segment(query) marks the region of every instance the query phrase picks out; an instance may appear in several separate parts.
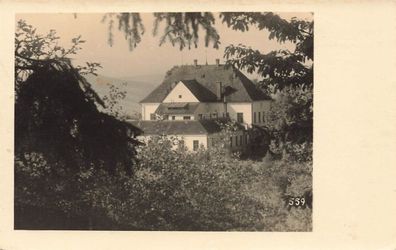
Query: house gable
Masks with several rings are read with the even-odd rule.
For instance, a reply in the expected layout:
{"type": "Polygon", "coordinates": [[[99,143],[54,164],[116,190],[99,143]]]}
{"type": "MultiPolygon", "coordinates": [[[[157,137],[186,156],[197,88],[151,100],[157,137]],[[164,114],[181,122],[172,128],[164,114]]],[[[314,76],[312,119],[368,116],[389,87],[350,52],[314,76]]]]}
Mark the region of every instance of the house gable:
{"type": "Polygon", "coordinates": [[[193,94],[190,90],[183,82],[184,81],[179,81],[176,85],[169,93],[165,98],[162,103],[182,103],[195,102],[199,102],[198,98],[193,94]]]}

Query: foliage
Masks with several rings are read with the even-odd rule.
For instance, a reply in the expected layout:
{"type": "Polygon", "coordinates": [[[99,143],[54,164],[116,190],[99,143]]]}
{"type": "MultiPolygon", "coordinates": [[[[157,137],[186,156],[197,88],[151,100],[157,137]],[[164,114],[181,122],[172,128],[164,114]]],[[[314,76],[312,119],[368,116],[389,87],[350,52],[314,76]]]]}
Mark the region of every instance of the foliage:
{"type": "Polygon", "coordinates": [[[235,164],[236,160],[219,157],[215,158],[203,150],[196,153],[190,153],[182,149],[176,150],[171,150],[172,147],[178,144],[177,140],[171,138],[157,137],[149,140],[139,153],[139,166],[131,195],[130,211],[141,211],[136,218],[128,221],[139,224],[146,230],[239,230],[243,229],[254,230],[254,224],[260,217],[259,211],[260,204],[248,196],[246,187],[249,183],[250,176],[255,176],[249,167],[241,168],[235,164]],[[135,199],[140,196],[140,199],[135,199]]]}
{"type": "Polygon", "coordinates": [[[312,190],[312,164],[308,162],[298,163],[292,161],[264,162],[241,161],[231,155],[226,156],[216,149],[208,151],[189,152],[182,148],[171,150],[181,143],[177,138],[167,137],[151,137],[139,152],[139,168],[134,179],[126,207],[134,209],[128,209],[122,218],[132,218],[128,221],[135,227],[147,230],[229,230],[254,231],[258,230],[271,231],[311,231],[311,208],[293,208],[289,209],[286,205],[285,197],[289,195],[302,195],[312,190]],[[136,211],[140,211],[137,216],[136,211]]]}
{"type": "Polygon", "coordinates": [[[255,72],[264,78],[259,85],[273,87],[274,91],[281,90],[287,87],[300,87],[312,90],[313,84],[313,21],[298,20],[294,17],[290,22],[272,13],[223,13],[223,20],[227,25],[235,30],[243,31],[248,30],[248,26],[255,26],[260,30],[267,29],[269,32],[269,39],[275,39],[279,42],[289,41],[295,44],[295,51],[284,50],[272,51],[264,55],[259,51],[240,44],[238,46],[230,45],[226,47],[224,55],[228,63],[245,70],[251,73],[255,72]]]}
{"type": "Polygon", "coordinates": [[[35,153],[28,154],[24,163],[17,158],[16,167],[18,181],[25,184],[16,186],[16,202],[24,205],[16,208],[16,215],[25,209],[36,211],[34,218],[25,218],[32,213],[22,213],[22,216],[16,216],[16,223],[29,222],[31,228],[86,229],[151,230],[205,230],[216,231],[220,230],[243,231],[311,231],[311,208],[287,208],[285,199],[286,195],[300,195],[312,188],[310,164],[286,162],[259,162],[245,161],[208,151],[189,152],[182,148],[171,150],[180,143],[177,138],[153,137],[145,145],[140,147],[138,155],[139,163],[133,176],[127,176],[122,171],[111,175],[106,171],[99,171],[92,169],[83,169],[76,173],[67,172],[60,166],[50,168],[42,155],[35,153]],[[46,209],[37,210],[37,207],[46,209]]]}
{"type": "Polygon", "coordinates": [[[230,45],[226,47],[224,55],[228,63],[251,73],[255,72],[264,79],[255,83],[266,92],[275,95],[275,100],[265,118],[265,129],[271,137],[270,152],[285,157],[291,157],[298,161],[312,161],[313,106],[313,21],[298,20],[294,17],[290,22],[272,13],[222,13],[223,20],[230,28],[244,32],[252,25],[260,30],[265,29],[269,31],[269,39],[275,39],[281,43],[288,41],[295,44],[295,51],[284,50],[272,51],[266,54],[240,44],[239,46],[230,45]]]}
{"type": "Polygon", "coordinates": [[[199,12],[190,12],[182,13],[154,13],[155,21],[154,25],[154,30],[153,34],[157,35],[159,26],[162,21],[166,21],[164,32],[160,39],[160,46],[168,40],[174,46],[178,43],[180,51],[187,46],[190,50],[192,44],[194,44],[195,48],[198,46],[198,35],[200,27],[205,30],[205,44],[206,48],[212,42],[214,48],[218,48],[220,43],[219,41],[220,37],[217,32],[217,30],[213,27],[215,19],[212,13],[206,12],[201,13],[199,12]]]}
{"type": "Polygon", "coordinates": [[[92,101],[88,101],[85,93],[81,90],[78,79],[76,79],[72,67],[63,72],[53,68],[51,63],[47,68],[36,69],[34,73],[24,82],[20,86],[18,93],[18,98],[15,104],[15,125],[16,153],[35,151],[42,152],[55,162],[62,161],[67,162],[66,167],[73,169],[88,167],[93,164],[98,168],[105,168],[113,172],[117,166],[122,166],[130,172],[132,167],[131,157],[134,153],[133,140],[129,135],[136,129],[132,126],[122,122],[109,115],[99,112],[92,101]]]}
{"type": "MultiPolygon", "coordinates": [[[[281,188],[282,197],[293,196],[304,194],[312,198],[312,155],[313,111],[313,21],[298,20],[294,18],[289,22],[272,13],[222,13],[223,21],[230,28],[244,32],[253,26],[259,29],[269,31],[269,39],[275,39],[281,43],[288,41],[296,45],[294,51],[284,50],[272,51],[266,54],[240,44],[238,46],[230,45],[226,47],[224,55],[228,63],[251,73],[255,72],[263,79],[255,83],[266,92],[275,96],[269,111],[265,116],[265,129],[270,137],[269,152],[273,155],[277,155],[280,160],[275,162],[271,167],[266,169],[273,174],[267,180],[276,182],[281,188]]],[[[291,211],[278,207],[278,210],[269,211],[269,216],[273,221],[268,230],[282,231],[311,230],[312,222],[310,207],[304,210],[292,208],[291,211]]],[[[272,196],[273,202],[280,198],[272,196]]]]}
{"type": "MultiPolygon", "coordinates": [[[[87,188],[79,187],[89,182],[78,185],[80,176],[84,176],[95,168],[95,174],[106,172],[109,176],[118,172],[132,174],[133,168],[136,142],[131,136],[139,132],[136,128],[111,116],[98,111],[97,106],[104,104],[82,75],[83,68],[78,69],[73,67],[68,56],[76,53],[82,40],[78,38],[72,40],[72,47],[68,49],[61,48],[57,44],[58,38],[53,30],[45,36],[37,34],[34,29],[23,21],[18,21],[15,45],[15,87],[15,188],[15,206],[17,222],[32,211],[52,212],[57,215],[68,207],[72,209],[89,210],[93,207],[85,203],[79,207],[81,195],[87,195],[87,188]]],[[[96,64],[88,64],[91,69],[96,67],[96,64]]]]}
{"type": "Polygon", "coordinates": [[[281,43],[288,41],[290,41],[296,44],[296,55],[299,55],[305,59],[313,60],[313,21],[299,20],[295,17],[288,21],[271,12],[227,12],[219,14],[222,18],[222,22],[228,24],[226,25],[234,30],[238,30],[243,32],[249,30],[249,26],[253,26],[261,30],[267,29],[270,32],[269,39],[275,39],[281,43]]]}
{"type": "MultiPolygon", "coordinates": [[[[218,48],[220,38],[216,30],[213,26],[214,22],[214,17],[212,13],[206,12],[190,12],[180,13],[153,13],[155,20],[153,34],[158,35],[158,30],[163,22],[165,22],[165,27],[159,43],[160,46],[167,41],[171,43],[173,46],[178,45],[181,50],[186,47],[191,48],[191,44],[197,47],[198,41],[198,34],[201,27],[205,32],[205,45],[207,46],[212,42],[214,48],[218,48]]],[[[129,45],[129,49],[132,50],[141,42],[145,29],[139,13],[120,13],[116,14],[112,13],[108,13],[103,17],[102,22],[108,24],[109,35],[108,38],[108,43],[112,46],[114,42],[113,37],[114,22],[118,22],[118,28],[124,35],[129,45]]]]}
{"type": "Polygon", "coordinates": [[[287,50],[273,51],[263,55],[260,51],[249,48],[240,44],[238,46],[230,45],[225,49],[225,56],[227,59],[227,63],[235,66],[250,73],[256,72],[264,78],[259,82],[259,86],[269,86],[276,90],[282,90],[287,87],[294,86],[306,88],[313,88],[313,66],[306,66],[302,61],[304,58],[287,50]]]}
{"type": "MultiPolygon", "coordinates": [[[[15,80],[16,88],[18,89],[20,83],[26,80],[29,75],[36,69],[43,66],[45,64],[54,63],[58,63],[70,64],[70,57],[77,54],[78,51],[81,50],[81,45],[86,41],[81,39],[81,35],[71,39],[71,48],[64,48],[58,45],[60,37],[57,35],[55,30],[51,30],[45,35],[38,34],[33,26],[28,24],[23,20],[19,20],[17,24],[17,29],[15,35],[15,80]]],[[[77,66],[78,73],[83,75],[89,73],[94,74],[102,66],[98,63],[91,63],[87,62],[85,66],[77,66]]],[[[83,86],[84,90],[95,96],[95,101],[101,102],[99,100],[86,81],[82,78],[79,79],[83,86]]]]}
{"type": "Polygon", "coordinates": [[[263,214],[264,226],[263,231],[312,231],[312,200],[308,206],[302,207],[287,207],[288,197],[298,197],[305,196],[306,200],[312,193],[312,177],[311,173],[312,163],[297,163],[281,161],[276,161],[260,167],[259,175],[261,181],[253,184],[252,195],[260,198],[261,202],[268,204],[263,214]]]}
{"type": "MultiPolygon", "coordinates": [[[[120,87],[108,83],[107,85],[108,85],[110,90],[108,94],[109,95],[104,95],[102,99],[106,107],[103,111],[119,119],[123,119],[125,116],[123,109],[119,104],[121,100],[125,99],[126,95],[127,92],[125,90],[121,90],[120,87]]],[[[125,85],[126,83],[122,84],[125,85]]]]}
{"type": "Polygon", "coordinates": [[[121,208],[124,201],[122,197],[128,190],[123,188],[127,182],[133,179],[122,170],[111,175],[108,171],[91,168],[81,169],[77,172],[65,171],[65,167],[60,164],[56,165],[51,165],[47,162],[42,154],[33,152],[25,155],[25,159],[16,158],[15,165],[15,174],[18,185],[15,186],[15,227],[21,229],[78,229],[82,230],[93,229],[122,229],[122,223],[118,222],[123,219],[117,211],[121,208]]]}
{"type": "Polygon", "coordinates": [[[111,47],[114,44],[113,35],[114,18],[118,19],[118,29],[123,32],[126,40],[128,41],[129,49],[133,50],[141,40],[141,35],[143,35],[145,31],[144,25],[143,24],[139,13],[121,13],[117,14],[109,13],[103,16],[102,22],[108,22],[108,27],[109,31],[108,42],[111,47]]]}
{"type": "Polygon", "coordinates": [[[286,88],[278,94],[271,106],[269,111],[265,113],[264,120],[266,129],[269,133],[272,140],[270,147],[271,152],[279,155],[284,154],[284,156],[292,157],[296,160],[301,161],[308,160],[312,160],[313,108],[313,96],[312,91],[300,88],[296,89],[286,88]]]}
{"type": "Polygon", "coordinates": [[[32,27],[21,20],[17,29],[16,52],[16,63],[15,68],[21,72],[25,70],[30,71],[26,79],[16,77],[15,127],[17,153],[21,152],[38,151],[50,155],[54,161],[63,160],[67,162],[67,166],[71,168],[77,168],[82,160],[86,166],[93,164],[98,167],[115,168],[118,162],[127,169],[131,170],[130,154],[133,154],[133,141],[130,137],[130,133],[136,130],[133,126],[119,121],[113,117],[102,113],[97,110],[97,104],[103,105],[103,102],[92,89],[79,70],[74,68],[66,57],[69,53],[75,54],[78,49],[79,38],[73,39],[73,47],[67,50],[57,47],[55,34],[52,30],[47,36],[38,35],[32,27]],[[36,52],[37,48],[41,49],[36,52]]]}

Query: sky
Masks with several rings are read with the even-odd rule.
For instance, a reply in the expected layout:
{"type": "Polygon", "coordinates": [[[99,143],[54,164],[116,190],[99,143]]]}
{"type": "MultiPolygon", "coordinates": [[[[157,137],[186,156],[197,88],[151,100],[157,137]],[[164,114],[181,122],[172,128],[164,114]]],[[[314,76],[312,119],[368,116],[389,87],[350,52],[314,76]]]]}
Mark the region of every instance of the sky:
{"type": "MultiPolygon", "coordinates": [[[[24,13],[16,15],[16,21],[23,19],[36,28],[38,33],[46,34],[51,29],[55,29],[60,37],[60,46],[70,47],[71,39],[79,35],[86,41],[79,52],[73,59],[73,65],[82,65],[86,62],[100,62],[103,68],[98,71],[99,74],[107,76],[121,78],[150,75],[163,75],[175,65],[192,64],[194,59],[198,59],[198,64],[205,64],[207,59],[208,64],[214,64],[217,58],[224,62],[223,54],[225,46],[243,44],[265,53],[273,50],[284,49],[294,50],[293,44],[289,43],[280,44],[275,40],[268,40],[269,33],[265,30],[261,31],[253,28],[246,32],[234,31],[216,19],[215,26],[220,36],[220,49],[214,49],[211,43],[208,48],[204,46],[204,35],[200,35],[198,48],[186,48],[182,51],[168,43],[159,46],[161,29],[156,37],[152,35],[154,16],[150,13],[140,13],[146,30],[141,41],[134,50],[130,51],[128,44],[123,35],[115,24],[113,32],[114,36],[114,43],[111,48],[108,43],[108,25],[101,22],[104,13],[83,14],[77,13],[76,17],[72,14],[30,14],[24,13]]],[[[310,13],[278,13],[282,17],[288,19],[292,17],[307,19],[313,19],[310,13]]]]}

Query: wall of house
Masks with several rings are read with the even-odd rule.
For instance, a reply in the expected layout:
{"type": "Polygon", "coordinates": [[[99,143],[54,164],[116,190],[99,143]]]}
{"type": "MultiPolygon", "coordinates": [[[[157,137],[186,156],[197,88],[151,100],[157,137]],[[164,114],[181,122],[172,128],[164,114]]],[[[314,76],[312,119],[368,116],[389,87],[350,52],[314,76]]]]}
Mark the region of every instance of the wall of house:
{"type": "Polygon", "coordinates": [[[194,140],[198,140],[199,141],[199,145],[200,147],[202,146],[205,148],[207,148],[207,135],[184,135],[180,137],[184,140],[185,147],[186,145],[188,149],[192,151],[193,149],[193,142],[194,140]]]}
{"type": "Polygon", "coordinates": [[[155,113],[156,108],[157,109],[160,104],[161,103],[141,103],[142,113],[141,111],[142,116],[142,120],[150,120],[150,114],[155,113]]]}
{"type": "Polygon", "coordinates": [[[205,115],[207,117],[211,117],[208,115],[215,113],[219,116],[217,117],[222,117],[225,112],[225,106],[223,103],[219,102],[214,102],[212,103],[200,103],[194,113],[195,117],[199,118],[198,117],[199,114],[205,115]]]}
{"type": "Polygon", "coordinates": [[[248,124],[249,126],[252,122],[252,104],[250,103],[227,103],[227,111],[229,114],[231,119],[233,120],[237,120],[237,113],[243,113],[243,117],[244,123],[248,124]]]}
{"type": "MultiPolygon", "coordinates": [[[[205,135],[169,135],[169,137],[176,137],[184,141],[184,145],[189,149],[187,150],[193,151],[193,143],[196,139],[199,143],[199,147],[210,148],[214,146],[218,146],[218,144],[213,144],[212,140],[216,140],[217,143],[221,138],[219,133],[213,133],[215,134],[205,135]]],[[[231,151],[238,151],[246,149],[250,142],[249,134],[245,131],[236,131],[233,135],[226,139],[231,151]],[[232,143],[230,144],[231,139],[232,143]]],[[[136,138],[144,142],[150,138],[150,134],[145,136],[143,135],[136,138]]],[[[173,149],[178,148],[176,144],[173,149]]]]}
{"type": "Polygon", "coordinates": [[[225,105],[221,102],[217,102],[213,103],[200,103],[199,107],[197,109],[194,113],[194,114],[197,118],[199,114],[204,114],[208,115],[210,114],[217,113],[219,117],[223,117],[223,113],[224,113],[228,112],[231,119],[233,120],[237,120],[237,113],[243,113],[243,117],[244,123],[249,124],[249,126],[252,122],[252,104],[250,103],[228,103],[225,105]]]}
{"type": "MultiPolygon", "coordinates": [[[[265,101],[256,101],[252,103],[227,103],[227,111],[229,114],[231,119],[237,120],[237,113],[241,112],[243,115],[244,123],[248,124],[250,125],[254,123],[254,113],[256,113],[256,120],[255,124],[260,125],[264,125],[264,114],[270,109],[271,101],[267,100],[265,101]],[[258,113],[260,113],[260,121],[259,117],[258,113]]],[[[210,114],[217,113],[218,117],[222,117],[224,112],[226,112],[224,103],[200,103],[193,116],[191,114],[191,120],[198,119],[198,114],[204,114],[208,115],[210,114]]],[[[142,103],[142,120],[150,120],[150,114],[155,112],[159,105],[159,103],[142,103]]],[[[183,115],[175,115],[175,120],[183,120],[183,115]]],[[[170,114],[169,119],[170,120],[172,119],[170,114]]]]}
{"type": "MultiPolygon", "coordinates": [[[[208,146],[208,137],[206,134],[202,135],[203,134],[199,134],[197,135],[169,135],[169,137],[176,137],[179,139],[184,141],[184,145],[189,149],[187,150],[193,151],[193,144],[194,140],[197,140],[199,144],[199,147],[204,146],[202,147],[207,148],[208,146]]],[[[143,142],[145,142],[149,139],[151,135],[140,135],[142,136],[138,136],[137,139],[143,142]]],[[[177,145],[175,145],[173,149],[177,149],[177,145]]]]}
{"type": "Polygon", "coordinates": [[[167,96],[164,100],[163,103],[183,102],[199,102],[199,101],[184,84],[180,80],[167,96]]]}
{"type": "Polygon", "coordinates": [[[236,131],[230,139],[231,140],[232,138],[232,143],[231,150],[233,151],[237,150],[241,150],[245,148],[248,144],[249,142],[249,138],[247,137],[247,133],[243,131],[236,131]]]}
{"type": "MultiPolygon", "coordinates": [[[[250,143],[250,139],[247,132],[245,131],[235,131],[232,136],[228,137],[230,138],[225,138],[226,141],[224,141],[231,150],[232,151],[244,150],[249,144],[250,143]],[[232,144],[231,142],[232,139],[232,144]]],[[[208,137],[208,143],[207,141],[208,148],[217,147],[219,146],[219,140],[223,140],[225,139],[221,137],[220,133],[213,133],[215,134],[210,134],[208,137]]]]}
{"type": "Polygon", "coordinates": [[[252,123],[257,125],[261,125],[265,124],[264,118],[265,114],[266,113],[268,112],[270,108],[271,102],[270,100],[265,100],[261,101],[256,101],[252,103],[252,123]],[[254,121],[254,114],[256,114],[256,121],[254,121]]]}

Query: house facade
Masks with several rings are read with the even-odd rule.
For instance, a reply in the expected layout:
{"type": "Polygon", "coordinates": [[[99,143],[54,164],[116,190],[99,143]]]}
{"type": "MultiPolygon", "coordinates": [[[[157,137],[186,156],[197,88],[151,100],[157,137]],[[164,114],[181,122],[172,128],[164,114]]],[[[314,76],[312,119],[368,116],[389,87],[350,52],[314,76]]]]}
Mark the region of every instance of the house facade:
{"type": "Polygon", "coordinates": [[[218,59],[215,65],[199,65],[195,59],[194,65],[175,66],[167,73],[163,82],[140,102],[142,110],[142,121],[133,123],[143,130],[143,136],[150,136],[157,134],[172,135],[182,137],[187,148],[195,150],[200,146],[208,148],[213,144],[211,140],[217,136],[220,131],[220,127],[216,125],[217,121],[234,120],[241,126],[230,139],[230,146],[234,149],[240,149],[249,143],[249,135],[247,131],[254,125],[264,125],[264,114],[269,109],[272,99],[255,86],[252,82],[235,67],[220,64],[218,59]]]}

